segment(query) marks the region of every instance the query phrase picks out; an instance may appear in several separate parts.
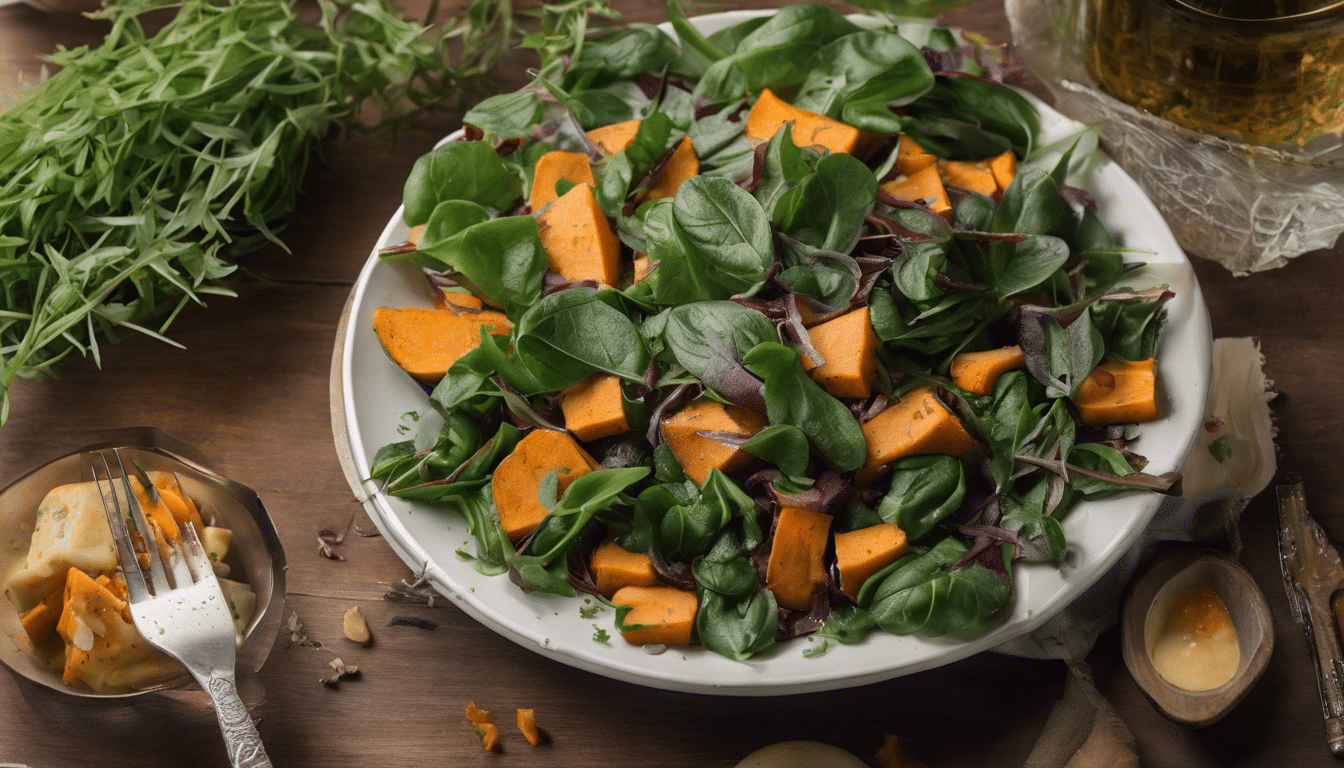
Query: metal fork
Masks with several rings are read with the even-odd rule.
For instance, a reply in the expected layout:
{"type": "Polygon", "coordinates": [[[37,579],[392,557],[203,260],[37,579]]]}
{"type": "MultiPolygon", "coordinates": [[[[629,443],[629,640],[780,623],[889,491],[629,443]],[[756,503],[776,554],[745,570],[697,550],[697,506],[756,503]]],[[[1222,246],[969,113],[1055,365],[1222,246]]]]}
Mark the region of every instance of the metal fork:
{"type": "Polygon", "coordinates": [[[191,524],[180,526],[180,541],[170,543],[172,553],[165,565],[156,545],[156,539],[131,485],[119,450],[111,449],[118,466],[127,509],[124,514],[106,453],[100,452],[109,494],[95,474],[95,479],[116,545],[127,587],[130,609],[136,627],[148,642],[182,664],[212,698],[232,765],[238,768],[269,768],[270,764],[256,727],[237,692],[235,680],[236,647],[233,620],[210,562],[191,524]],[[127,527],[127,519],[138,529],[149,559],[148,575],[142,570],[127,527]]]}

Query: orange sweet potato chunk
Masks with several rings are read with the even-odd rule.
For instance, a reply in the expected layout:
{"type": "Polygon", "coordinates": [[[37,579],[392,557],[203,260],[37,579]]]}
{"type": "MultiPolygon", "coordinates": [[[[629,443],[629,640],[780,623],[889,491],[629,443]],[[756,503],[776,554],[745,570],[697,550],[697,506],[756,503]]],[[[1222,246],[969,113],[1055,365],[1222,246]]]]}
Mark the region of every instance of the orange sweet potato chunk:
{"type": "Polygon", "coordinates": [[[899,176],[894,180],[882,184],[881,189],[900,199],[921,203],[951,223],[952,209],[936,165],[931,165],[912,174],[899,176]]]}
{"type": "Polygon", "coordinates": [[[885,137],[858,129],[820,114],[793,107],[765,88],[749,113],[745,133],[747,137],[764,141],[771,139],[781,126],[791,120],[795,122],[790,135],[797,146],[804,147],[819,145],[834,153],[848,153],[865,160],[884,141],[885,137]]]}
{"type": "Polygon", "coordinates": [[[710,470],[716,468],[724,472],[732,472],[745,466],[752,458],[751,454],[724,445],[707,437],[699,436],[697,432],[732,432],[748,436],[756,434],[767,425],[767,417],[734,406],[730,406],[702,397],[663,420],[661,427],[662,437],[683,467],[687,475],[698,484],[703,484],[708,477],[710,470]]]}
{"type": "Polygon", "coordinates": [[[1016,157],[1012,150],[1007,150],[1002,154],[988,161],[989,166],[999,191],[1005,191],[1015,177],[1017,168],[1016,157]]]}
{"type": "Polygon", "coordinates": [[[591,556],[589,566],[596,585],[603,595],[609,598],[624,587],[631,586],[651,587],[660,585],[659,578],[647,554],[628,552],[614,540],[609,539],[597,547],[591,556]]]}
{"type": "Polygon", "coordinates": [[[407,243],[412,246],[417,246],[427,227],[427,224],[420,224],[410,228],[407,237],[407,243]]]}
{"type": "Polygon", "coordinates": [[[685,136],[673,152],[657,180],[649,189],[647,199],[657,199],[675,196],[676,192],[682,183],[699,174],[700,165],[698,157],[690,138],[685,136]]]}
{"type": "Polygon", "coordinates": [[[822,366],[814,366],[809,358],[804,356],[803,365],[813,380],[830,394],[836,397],[863,399],[870,396],[877,369],[876,351],[880,343],[870,323],[869,308],[865,306],[809,329],[809,334],[812,344],[825,361],[822,366]]]}
{"type": "Polygon", "coordinates": [[[931,454],[962,456],[978,445],[961,424],[960,420],[943,405],[931,387],[925,386],[909,391],[893,404],[862,426],[867,445],[867,459],[863,469],[871,470],[905,456],[931,454]]]}
{"type": "Polygon", "coordinates": [[[21,624],[34,646],[39,646],[51,639],[56,631],[57,624],[61,616],[63,604],[64,587],[50,591],[43,602],[20,615],[21,624]]]}
{"type": "Polygon", "coordinates": [[[658,262],[652,261],[648,255],[644,253],[636,253],[633,262],[633,284],[638,284],[648,277],[652,273],[658,262]]]}
{"type": "Polygon", "coordinates": [[[1091,373],[1071,399],[1078,410],[1082,422],[1090,427],[1116,423],[1141,422],[1153,421],[1158,418],[1156,391],[1157,361],[1152,358],[1141,361],[1130,361],[1114,358],[1105,361],[1091,373]]]}
{"type": "Polygon", "coordinates": [[[976,352],[960,353],[954,356],[951,362],[949,372],[954,384],[964,390],[979,395],[987,395],[992,391],[999,377],[1005,373],[1025,367],[1025,357],[1019,344],[1014,346],[976,352]]]}
{"type": "Polygon", "coordinates": [[[926,150],[905,134],[898,134],[897,157],[895,164],[896,171],[900,174],[908,176],[935,164],[939,158],[926,150]]]}
{"type": "Polygon", "coordinates": [[[628,121],[598,128],[588,131],[587,135],[590,140],[603,154],[610,156],[622,151],[630,146],[637,136],[641,120],[635,119],[628,121]]]}
{"type": "Polygon", "coordinates": [[[825,587],[826,577],[824,558],[832,517],[827,514],[796,507],[784,507],[779,514],[767,567],[766,584],[780,606],[796,610],[808,610],[812,607],[814,596],[825,587]]]}
{"type": "Polygon", "coordinates": [[[623,621],[623,625],[641,627],[622,632],[622,637],[629,643],[636,645],[659,643],[667,645],[690,645],[697,607],[697,599],[694,592],[684,591],[668,586],[627,586],[616,592],[611,599],[614,604],[631,607],[623,621]]]}
{"type": "Polygon", "coordinates": [[[894,523],[884,523],[850,532],[836,533],[834,539],[841,590],[852,599],[856,599],[859,591],[869,577],[907,553],[909,549],[905,532],[894,523]]]}
{"type": "Polygon", "coordinates": [[[534,708],[519,708],[516,712],[516,718],[518,727],[530,744],[534,746],[541,744],[543,737],[541,731],[537,725],[534,708]]]}
{"type": "Polygon", "coordinates": [[[457,290],[444,288],[437,291],[434,297],[434,309],[444,310],[459,314],[472,314],[484,308],[482,300],[473,294],[457,290]]]}
{"type": "Polygon", "coordinates": [[[580,183],[536,215],[540,240],[546,253],[551,270],[571,281],[594,280],[608,287],[618,286],[621,274],[620,243],[595,197],[592,186],[580,183]]]}
{"type": "Polygon", "coordinates": [[[999,190],[996,180],[988,161],[970,161],[940,160],[937,165],[944,185],[958,187],[991,197],[999,190]]]}
{"type": "Polygon", "coordinates": [[[552,151],[546,153],[539,158],[535,166],[533,181],[529,196],[529,204],[533,212],[538,211],[547,204],[557,199],[556,188],[557,181],[564,180],[573,182],[577,185],[587,184],[595,187],[596,183],[587,153],[579,152],[552,151]]]}
{"type": "Polygon", "coordinates": [[[562,494],[569,484],[599,464],[566,433],[537,428],[526,435],[515,447],[512,453],[501,461],[492,478],[492,492],[503,529],[514,542],[532,532],[549,513],[541,503],[539,493],[541,482],[550,471],[557,471],[558,494],[562,494]]]}
{"type": "Polygon", "coordinates": [[[582,441],[591,441],[629,431],[630,427],[624,409],[624,400],[619,377],[609,374],[600,373],[593,375],[581,382],[562,391],[561,407],[566,428],[582,441]]]}
{"type": "Polygon", "coordinates": [[[413,307],[399,308],[377,307],[374,312],[374,330],[385,350],[395,363],[419,380],[433,384],[443,377],[453,362],[480,344],[480,327],[485,326],[491,334],[500,335],[511,333],[512,324],[504,314],[496,311],[484,311],[474,314],[459,314],[449,311],[413,307]]]}

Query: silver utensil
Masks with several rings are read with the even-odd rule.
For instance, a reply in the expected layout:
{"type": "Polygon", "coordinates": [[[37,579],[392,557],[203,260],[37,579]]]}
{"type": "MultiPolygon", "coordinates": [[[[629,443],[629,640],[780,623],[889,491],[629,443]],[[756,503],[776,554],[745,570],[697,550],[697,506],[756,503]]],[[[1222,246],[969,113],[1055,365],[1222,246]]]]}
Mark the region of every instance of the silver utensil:
{"type": "Polygon", "coordinates": [[[161,557],[153,531],[137,499],[118,449],[111,449],[119,468],[120,495],[106,453],[98,452],[105,472],[106,487],[95,477],[126,580],[130,609],[135,625],[148,642],[182,664],[212,698],[232,764],[237,768],[267,768],[271,765],[253,721],[237,692],[235,681],[236,652],[234,626],[223,594],[192,524],[180,526],[180,541],[168,543],[172,551],[166,564],[161,557]],[[148,574],[142,567],[126,524],[128,519],[137,530],[147,552],[148,574]]]}
{"type": "Polygon", "coordinates": [[[1293,616],[1304,628],[1310,653],[1315,667],[1325,721],[1327,744],[1335,755],[1344,755],[1344,650],[1341,646],[1335,603],[1336,595],[1344,584],[1344,571],[1339,552],[1328,540],[1323,529],[1310,515],[1307,509],[1303,484],[1299,476],[1289,475],[1276,488],[1278,498],[1280,563],[1293,616]]]}

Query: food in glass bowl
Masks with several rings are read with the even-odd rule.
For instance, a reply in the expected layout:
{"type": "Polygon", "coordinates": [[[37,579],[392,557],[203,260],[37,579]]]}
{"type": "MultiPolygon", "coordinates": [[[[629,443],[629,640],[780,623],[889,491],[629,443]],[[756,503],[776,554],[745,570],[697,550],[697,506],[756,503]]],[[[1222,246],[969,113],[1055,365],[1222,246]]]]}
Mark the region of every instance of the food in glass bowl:
{"type": "MultiPolygon", "coordinates": [[[[104,498],[115,494],[122,509],[129,509],[122,486],[104,480],[61,485],[48,492],[37,510],[30,546],[20,566],[0,582],[0,588],[16,610],[34,648],[49,667],[61,670],[63,683],[98,693],[119,693],[163,682],[184,673],[179,664],[146,642],[136,628],[129,609],[126,587],[104,508],[104,498]]],[[[234,622],[237,641],[240,645],[256,609],[256,596],[246,584],[229,578],[232,531],[206,523],[203,514],[211,516],[211,509],[202,510],[170,472],[146,472],[153,489],[146,489],[136,476],[129,481],[154,533],[154,543],[167,563],[172,556],[172,543],[181,539],[180,526],[192,525],[210,558],[234,622]]],[[[143,553],[145,542],[134,532],[135,547],[143,553]]]]}
{"type": "Polygon", "coordinates": [[[1164,416],[1155,356],[1169,291],[1135,283],[1134,265],[1102,225],[1086,193],[1068,185],[1073,151],[1047,161],[1036,153],[1037,115],[1026,98],[992,81],[974,46],[939,27],[865,30],[820,6],[794,6],[706,36],[674,18],[683,48],[656,28],[634,27],[590,44],[568,70],[530,90],[489,99],[466,116],[467,132],[420,159],[406,184],[403,218],[412,235],[383,258],[426,273],[436,308],[383,307],[373,326],[389,357],[429,390],[420,437],[379,450],[370,469],[392,496],[449,503],[465,516],[478,547],[466,556],[482,573],[507,574],[526,590],[597,596],[615,608],[617,629],[632,644],[702,644],[727,658],[746,659],[781,640],[816,632],[851,643],[872,629],[931,637],[976,632],[1011,601],[1014,560],[1063,561],[1068,548],[1060,520],[1078,500],[1132,489],[1176,491],[1175,477],[1144,475],[1131,426],[1164,416]]]}

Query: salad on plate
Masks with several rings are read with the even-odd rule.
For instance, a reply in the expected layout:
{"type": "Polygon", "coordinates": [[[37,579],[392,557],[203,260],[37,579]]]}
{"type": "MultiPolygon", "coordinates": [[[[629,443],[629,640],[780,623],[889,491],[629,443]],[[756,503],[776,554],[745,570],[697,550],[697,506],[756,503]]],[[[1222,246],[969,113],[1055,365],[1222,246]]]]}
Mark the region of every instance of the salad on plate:
{"type": "Polygon", "coordinates": [[[465,115],[465,131],[418,160],[406,184],[402,209],[408,240],[379,254],[400,269],[422,272],[435,307],[379,306],[372,325],[391,362],[424,385],[421,438],[388,444],[372,458],[370,473],[390,496],[445,505],[464,516],[476,546],[457,555],[527,591],[592,597],[614,608],[614,629],[629,643],[658,646],[698,644],[729,659],[745,660],[778,642],[815,633],[848,644],[874,631],[958,639],[985,628],[1013,599],[1015,562],[1064,562],[1070,547],[1061,521],[1079,501],[1128,492],[1179,493],[1179,475],[1147,475],[1137,425],[1165,417],[1156,352],[1171,290],[1131,287],[1138,260],[1108,232],[1089,193],[1068,183],[1079,152],[1041,152],[1039,117],[1030,100],[997,81],[998,59],[950,30],[926,24],[866,29],[822,6],[795,5],[704,35],[671,4],[675,36],[639,24],[588,42],[566,68],[524,90],[487,99],[465,115]]]}

